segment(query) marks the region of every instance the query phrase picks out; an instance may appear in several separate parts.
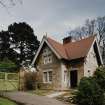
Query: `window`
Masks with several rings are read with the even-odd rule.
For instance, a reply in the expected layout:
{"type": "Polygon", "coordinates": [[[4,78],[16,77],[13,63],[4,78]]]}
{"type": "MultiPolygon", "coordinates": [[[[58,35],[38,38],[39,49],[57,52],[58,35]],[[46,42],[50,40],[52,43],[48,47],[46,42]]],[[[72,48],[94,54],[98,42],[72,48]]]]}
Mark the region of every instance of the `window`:
{"type": "Polygon", "coordinates": [[[50,71],[48,72],[49,78],[49,82],[52,82],[52,71],[50,71]]]}
{"type": "Polygon", "coordinates": [[[48,78],[47,77],[47,72],[44,72],[44,82],[47,82],[48,78]]]}
{"type": "Polygon", "coordinates": [[[67,82],[67,71],[64,71],[64,81],[67,82]]]}
{"type": "Polygon", "coordinates": [[[48,49],[44,49],[43,54],[43,59],[44,59],[43,63],[45,64],[52,63],[52,58],[51,51],[48,49]]]}
{"type": "Polygon", "coordinates": [[[43,81],[44,83],[48,83],[52,82],[52,71],[45,71],[47,72],[43,72],[43,81]]]}

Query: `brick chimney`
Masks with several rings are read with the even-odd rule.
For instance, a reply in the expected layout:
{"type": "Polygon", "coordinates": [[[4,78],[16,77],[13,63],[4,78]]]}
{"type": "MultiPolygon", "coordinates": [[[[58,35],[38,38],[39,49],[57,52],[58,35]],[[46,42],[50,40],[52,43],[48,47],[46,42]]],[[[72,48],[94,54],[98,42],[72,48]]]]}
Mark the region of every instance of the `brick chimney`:
{"type": "Polygon", "coordinates": [[[63,40],[63,44],[68,44],[66,43],[72,42],[72,36],[67,36],[69,37],[65,37],[63,40]]]}

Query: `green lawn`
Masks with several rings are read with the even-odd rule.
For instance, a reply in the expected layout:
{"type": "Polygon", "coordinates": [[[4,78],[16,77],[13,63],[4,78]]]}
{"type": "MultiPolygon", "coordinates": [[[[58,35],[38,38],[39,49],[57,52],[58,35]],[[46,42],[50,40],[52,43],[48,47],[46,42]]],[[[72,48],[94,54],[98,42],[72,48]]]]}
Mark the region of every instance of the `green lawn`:
{"type": "Polygon", "coordinates": [[[0,98],[0,105],[17,105],[17,104],[9,100],[4,98],[0,98]]]}

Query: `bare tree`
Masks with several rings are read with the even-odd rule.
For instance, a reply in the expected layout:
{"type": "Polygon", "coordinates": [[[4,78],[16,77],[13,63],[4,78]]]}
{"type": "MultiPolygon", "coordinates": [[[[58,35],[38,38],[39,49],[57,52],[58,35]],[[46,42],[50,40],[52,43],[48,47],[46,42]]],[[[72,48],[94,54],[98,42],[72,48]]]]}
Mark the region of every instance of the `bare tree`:
{"type": "Polygon", "coordinates": [[[97,21],[97,31],[99,38],[99,44],[103,43],[103,42],[105,39],[105,17],[98,17],[96,21],[97,21]]]}
{"type": "Polygon", "coordinates": [[[7,8],[7,6],[6,2],[8,2],[13,6],[15,6],[17,3],[18,1],[21,5],[23,2],[22,0],[8,0],[5,2],[2,0],[0,0],[0,5],[4,7],[5,8],[7,8]]]}
{"type": "Polygon", "coordinates": [[[76,37],[76,39],[81,39],[88,36],[93,35],[95,32],[95,20],[91,20],[91,22],[88,18],[85,22],[85,23],[81,28],[80,26],[75,28],[74,30],[70,30],[69,32],[69,36],[70,35],[74,37],[76,37]]]}
{"type": "Polygon", "coordinates": [[[84,32],[86,33],[83,34],[87,33],[86,34],[86,36],[94,34],[95,26],[95,20],[91,20],[87,19],[85,23],[85,26],[83,26],[87,28],[85,28],[86,30],[86,32],[85,31],[84,29],[84,32]]]}

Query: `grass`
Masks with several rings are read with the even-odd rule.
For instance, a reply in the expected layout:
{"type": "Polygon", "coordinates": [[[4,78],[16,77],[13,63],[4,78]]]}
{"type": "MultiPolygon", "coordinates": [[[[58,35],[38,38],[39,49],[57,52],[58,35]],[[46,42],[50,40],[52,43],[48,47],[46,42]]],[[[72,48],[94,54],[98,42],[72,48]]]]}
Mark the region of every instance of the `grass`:
{"type": "Polygon", "coordinates": [[[0,97],[0,105],[18,105],[16,103],[7,99],[3,98],[0,97]]]}

